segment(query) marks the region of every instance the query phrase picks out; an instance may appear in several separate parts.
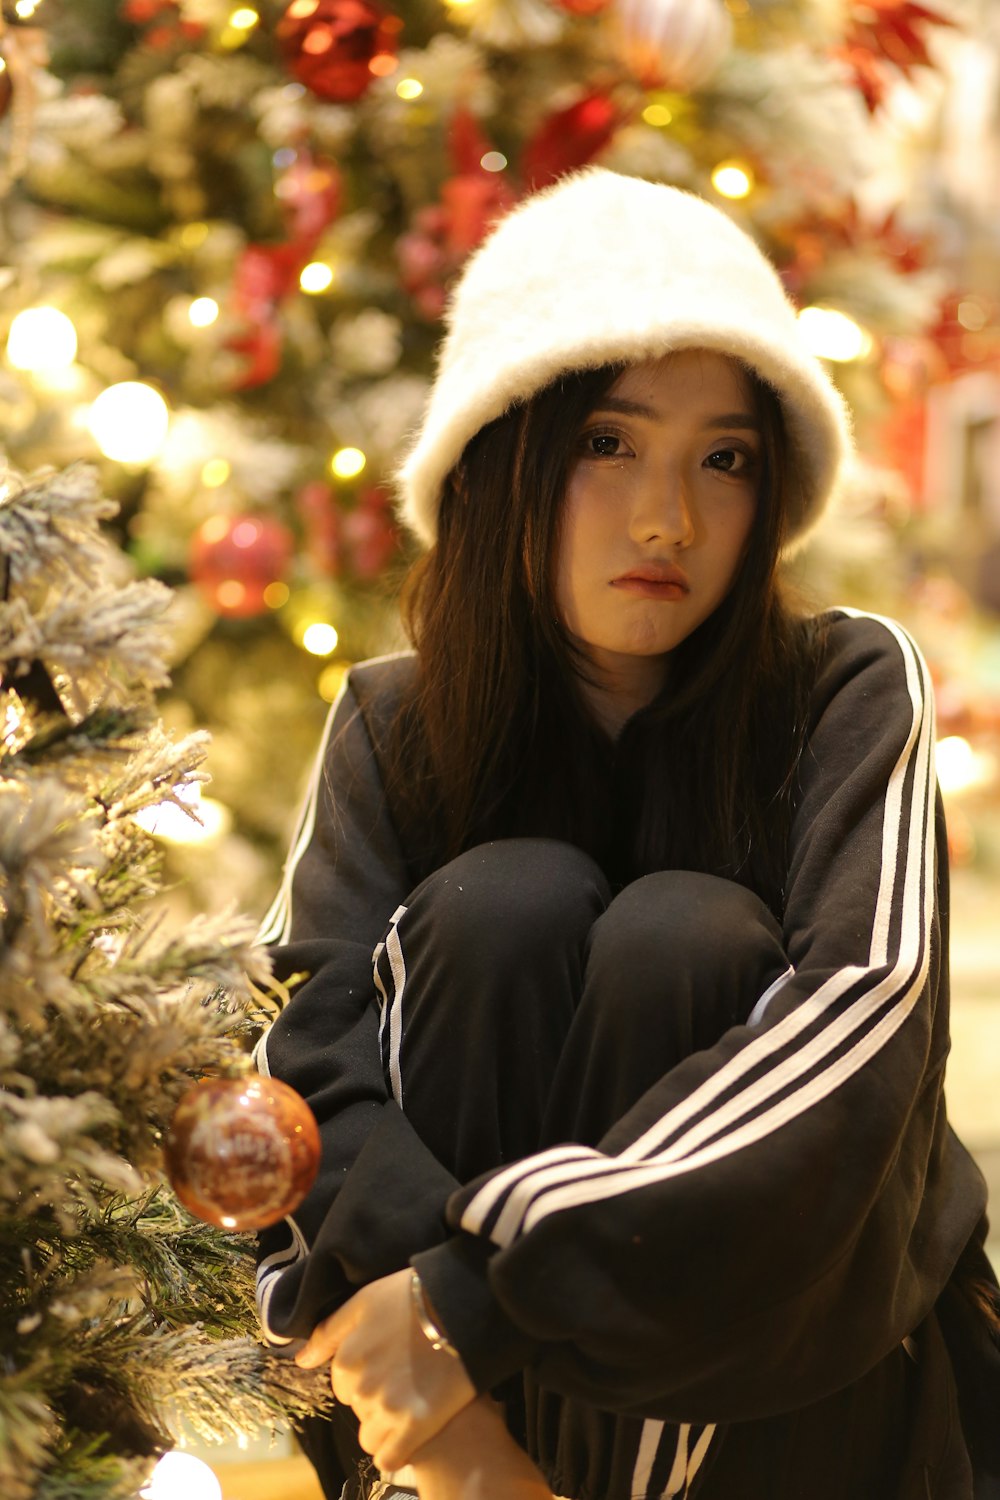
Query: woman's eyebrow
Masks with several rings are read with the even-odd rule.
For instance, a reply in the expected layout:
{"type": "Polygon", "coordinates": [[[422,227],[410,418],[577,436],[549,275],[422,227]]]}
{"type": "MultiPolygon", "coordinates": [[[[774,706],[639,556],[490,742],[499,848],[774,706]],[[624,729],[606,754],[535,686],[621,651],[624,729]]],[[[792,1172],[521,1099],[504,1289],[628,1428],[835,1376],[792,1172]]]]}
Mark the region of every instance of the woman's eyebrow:
{"type": "MultiPolygon", "coordinates": [[[[602,412],[611,412],[642,417],[651,420],[658,420],[662,416],[658,410],[643,403],[612,395],[603,396],[593,410],[592,416],[602,412]]],[[[761,431],[761,422],[754,413],[745,411],[713,415],[704,422],[705,427],[714,429],[735,428],[757,431],[761,431]]]]}

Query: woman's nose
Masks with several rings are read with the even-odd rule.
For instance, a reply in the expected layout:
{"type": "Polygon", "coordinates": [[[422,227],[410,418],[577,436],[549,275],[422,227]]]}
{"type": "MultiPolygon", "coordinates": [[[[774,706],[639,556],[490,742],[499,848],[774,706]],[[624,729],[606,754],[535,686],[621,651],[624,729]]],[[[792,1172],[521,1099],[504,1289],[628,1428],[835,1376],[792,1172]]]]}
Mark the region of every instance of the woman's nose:
{"type": "Polygon", "coordinates": [[[690,496],[682,475],[675,473],[665,475],[661,472],[658,476],[651,476],[637,497],[633,509],[631,531],[634,540],[643,542],[660,541],[666,545],[689,546],[694,537],[694,516],[690,496]]]}

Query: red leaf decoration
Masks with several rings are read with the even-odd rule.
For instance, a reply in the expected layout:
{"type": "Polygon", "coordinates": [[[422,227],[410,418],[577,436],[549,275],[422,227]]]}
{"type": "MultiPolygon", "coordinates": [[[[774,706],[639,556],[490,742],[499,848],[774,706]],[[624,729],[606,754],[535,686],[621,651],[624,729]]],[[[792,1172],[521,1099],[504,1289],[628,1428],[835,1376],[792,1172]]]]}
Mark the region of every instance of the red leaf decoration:
{"type": "Polygon", "coordinates": [[[868,0],[853,6],[851,18],[843,43],[833,54],[845,60],[870,112],[874,112],[885,96],[891,76],[887,71],[889,64],[907,78],[916,66],[935,66],[924,39],[917,30],[918,26],[954,27],[956,22],[913,0],[868,0]]]}
{"type": "Polygon", "coordinates": [[[526,146],[522,158],[522,169],[525,182],[531,188],[540,189],[568,171],[589,164],[611,138],[621,122],[621,114],[615,104],[604,93],[594,92],[584,96],[572,105],[549,116],[526,146]]]}

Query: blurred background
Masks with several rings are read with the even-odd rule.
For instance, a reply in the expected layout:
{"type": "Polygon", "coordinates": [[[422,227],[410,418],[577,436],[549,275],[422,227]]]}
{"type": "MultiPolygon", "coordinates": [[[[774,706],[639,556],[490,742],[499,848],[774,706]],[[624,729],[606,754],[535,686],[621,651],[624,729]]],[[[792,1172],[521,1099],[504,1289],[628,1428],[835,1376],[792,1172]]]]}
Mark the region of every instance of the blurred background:
{"type": "MultiPolygon", "coordinates": [[[[252,0],[3,0],[0,28],[0,445],[16,470],[90,460],[121,507],[114,526],[134,569],[175,589],[173,687],[161,704],[171,730],[211,729],[210,783],[193,820],[167,806],[153,819],[169,878],[163,902],[177,921],[233,904],[262,916],[272,896],[313,750],[348,664],[402,645],[393,601],[410,555],[394,524],[388,476],[423,405],[447,287],[492,220],[526,193],[590,161],[692,190],[722,206],[755,235],[779,268],[812,342],[855,409],[860,458],[842,501],[795,565],[796,582],[817,606],[842,602],[900,618],[915,634],[934,672],[953,875],[954,1048],[949,1097],[953,1120],[1000,1194],[1000,215],[1000,6],[984,0],[252,0]]],[[[228,1497],[312,1491],[283,1439],[254,1468],[236,1451],[220,1469],[228,1497]]]]}

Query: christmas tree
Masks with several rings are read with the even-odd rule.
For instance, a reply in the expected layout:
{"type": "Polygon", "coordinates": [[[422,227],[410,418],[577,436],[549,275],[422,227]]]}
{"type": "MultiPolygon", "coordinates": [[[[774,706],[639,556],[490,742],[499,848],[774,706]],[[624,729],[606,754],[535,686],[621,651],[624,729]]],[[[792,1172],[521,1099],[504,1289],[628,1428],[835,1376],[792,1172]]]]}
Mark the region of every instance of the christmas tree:
{"type": "Polygon", "coordinates": [[[7,447],[21,468],[91,457],[120,505],[120,535],[141,569],[178,590],[174,694],[163,711],[178,733],[206,723],[213,731],[215,845],[170,853],[178,900],[206,910],[234,896],[245,910],[266,908],[305,768],[348,662],[401,645],[392,599],[408,553],[393,524],[388,480],[424,400],[448,285],[496,216],[526,193],[588,162],[674,183],[725,204],[773,256],[855,407],[864,456],[851,520],[813,572],[821,592],[878,587],[882,609],[906,591],[912,548],[898,543],[924,500],[917,431],[930,387],[959,368],[1000,368],[994,306],[969,256],[988,266],[996,244],[987,210],[954,198],[940,164],[948,92],[938,66],[967,35],[985,36],[986,6],[883,0],[449,0],[16,0],[0,43],[7,65],[0,87],[8,193],[2,212],[9,270],[0,292],[0,336],[7,336],[0,397],[7,447]]]}
{"type": "Polygon", "coordinates": [[[166,682],[168,590],[154,580],[137,581],[99,527],[117,508],[101,498],[94,471],[81,466],[23,481],[9,472],[0,487],[0,717],[0,1348],[0,1492],[9,1500],[85,1500],[133,1496],[183,1422],[214,1439],[317,1404],[296,1367],[270,1357],[253,1339],[253,1255],[246,1236],[225,1235],[184,1211],[162,1179],[162,1145],[177,1103],[195,1077],[246,1072],[245,1039],[259,1019],[268,966],[245,919],[216,914],[171,933],[149,902],[160,884],[159,855],[139,819],[203,776],[204,733],[172,743],[156,718],[151,691],[166,682]]]}

